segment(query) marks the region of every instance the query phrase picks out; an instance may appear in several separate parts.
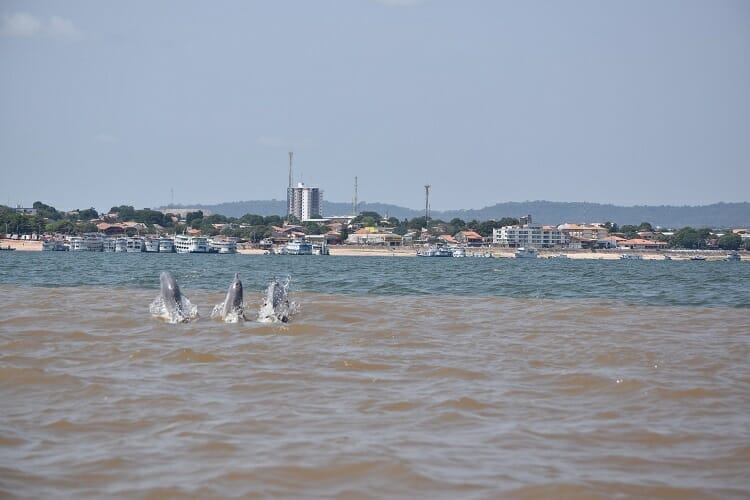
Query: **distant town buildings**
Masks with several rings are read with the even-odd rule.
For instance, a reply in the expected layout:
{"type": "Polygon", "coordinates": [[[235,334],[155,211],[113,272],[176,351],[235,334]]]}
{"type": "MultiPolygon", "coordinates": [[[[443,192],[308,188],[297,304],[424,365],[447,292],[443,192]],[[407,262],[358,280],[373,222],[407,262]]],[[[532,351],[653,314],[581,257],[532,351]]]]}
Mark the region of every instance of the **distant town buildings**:
{"type": "Polygon", "coordinates": [[[307,186],[300,182],[297,186],[288,188],[288,215],[293,216],[300,221],[306,221],[321,216],[322,194],[319,188],[307,186]]]}
{"type": "Polygon", "coordinates": [[[493,234],[492,243],[498,246],[517,248],[522,247],[548,248],[559,247],[569,244],[570,239],[567,234],[556,227],[550,226],[533,225],[531,215],[528,215],[520,218],[520,224],[493,229],[493,234]]]}

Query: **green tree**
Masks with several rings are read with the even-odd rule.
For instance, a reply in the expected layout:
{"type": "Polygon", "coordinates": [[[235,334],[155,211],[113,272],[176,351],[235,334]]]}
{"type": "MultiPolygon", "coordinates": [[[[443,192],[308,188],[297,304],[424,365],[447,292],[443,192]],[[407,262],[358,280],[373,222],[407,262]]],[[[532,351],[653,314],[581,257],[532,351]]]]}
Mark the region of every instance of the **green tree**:
{"type": "Polygon", "coordinates": [[[519,225],[520,223],[519,219],[510,217],[502,217],[498,222],[496,227],[500,227],[511,226],[519,225]]]}
{"type": "Polygon", "coordinates": [[[203,220],[204,215],[201,209],[197,211],[187,213],[185,218],[186,224],[190,225],[190,226],[196,228],[191,223],[197,219],[203,220]]]}
{"type": "Polygon", "coordinates": [[[244,214],[239,220],[240,224],[245,224],[249,226],[256,226],[265,224],[263,216],[250,214],[244,214]]]}
{"type": "Polygon", "coordinates": [[[122,205],[118,207],[112,207],[108,213],[113,213],[117,214],[117,221],[130,221],[134,220],[135,214],[135,209],[131,206],[122,205]]]}
{"type": "Polygon", "coordinates": [[[99,214],[96,209],[92,208],[81,210],[79,210],[79,214],[78,216],[80,220],[88,220],[95,219],[99,218],[99,214]]]}
{"type": "Polygon", "coordinates": [[[141,223],[148,225],[152,225],[157,224],[163,226],[165,225],[165,217],[162,212],[149,209],[145,209],[141,210],[134,211],[133,221],[141,223]]]}
{"type": "Polygon", "coordinates": [[[742,244],[742,239],[740,235],[731,233],[726,233],[718,239],[717,245],[724,250],[738,250],[742,244]]]}
{"type": "Polygon", "coordinates": [[[652,232],[654,230],[653,229],[652,225],[648,222],[643,222],[638,226],[637,231],[641,232],[644,231],[652,232]]]}
{"type": "Polygon", "coordinates": [[[624,234],[625,237],[631,239],[629,238],[634,238],[638,236],[637,234],[638,228],[637,226],[633,225],[624,225],[620,227],[620,233],[624,234]]]}
{"type": "Polygon", "coordinates": [[[63,217],[55,208],[45,204],[39,201],[35,201],[32,206],[37,211],[37,215],[44,218],[51,220],[57,220],[63,217]]]}
{"type": "Polygon", "coordinates": [[[275,215],[270,215],[272,216],[268,216],[264,217],[264,224],[267,225],[282,226],[284,221],[284,220],[281,216],[275,215]]]}
{"type": "Polygon", "coordinates": [[[691,227],[684,227],[673,234],[670,240],[671,247],[690,249],[699,249],[705,247],[705,240],[699,231],[691,227]]]}

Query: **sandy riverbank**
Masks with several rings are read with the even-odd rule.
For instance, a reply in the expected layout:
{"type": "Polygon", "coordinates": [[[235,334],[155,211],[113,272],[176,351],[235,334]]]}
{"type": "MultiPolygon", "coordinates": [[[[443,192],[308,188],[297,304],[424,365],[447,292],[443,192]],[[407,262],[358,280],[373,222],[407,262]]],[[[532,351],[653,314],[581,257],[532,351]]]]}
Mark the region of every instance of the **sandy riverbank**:
{"type": "MultiPolygon", "coordinates": [[[[664,256],[668,255],[674,260],[687,260],[696,255],[705,256],[707,260],[724,260],[728,252],[721,251],[687,252],[676,252],[629,250],[608,250],[592,252],[587,250],[553,249],[541,249],[539,253],[539,258],[547,258],[563,256],[574,259],[614,260],[625,254],[641,255],[643,260],[664,260],[664,256]]],[[[390,248],[341,245],[329,247],[331,256],[370,256],[415,257],[417,250],[422,247],[408,247],[390,248]]],[[[4,249],[9,247],[21,251],[42,251],[42,241],[0,239],[0,246],[4,249]]],[[[514,249],[489,248],[474,249],[467,249],[467,256],[483,256],[488,253],[494,258],[514,258],[514,249]]],[[[246,255],[263,255],[265,250],[239,248],[238,253],[246,255]]],[[[750,261],[750,258],[743,258],[743,261],[750,261]]]]}

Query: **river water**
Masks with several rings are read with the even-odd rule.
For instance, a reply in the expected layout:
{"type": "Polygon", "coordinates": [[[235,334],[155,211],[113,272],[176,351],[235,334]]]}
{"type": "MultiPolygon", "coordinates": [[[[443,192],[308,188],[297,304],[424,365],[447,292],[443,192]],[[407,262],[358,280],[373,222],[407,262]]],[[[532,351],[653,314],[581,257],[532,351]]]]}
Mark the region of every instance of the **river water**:
{"type": "Polygon", "coordinates": [[[446,259],[296,256],[97,254],[42,252],[1,252],[0,269],[0,496],[24,498],[299,497],[376,498],[390,497],[483,498],[748,498],[750,492],[750,266],[745,262],[446,259]],[[209,319],[212,307],[221,301],[236,271],[244,283],[246,311],[256,313],[271,278],[291,278],[290,298],[299,308],[288,323],[224,323],[209,319]],[[159,272],[173,271],[185,295],[198,306],[199,320],[184,324],[169,324],[150,316],[149,305],[159,292],[159,272]]]}

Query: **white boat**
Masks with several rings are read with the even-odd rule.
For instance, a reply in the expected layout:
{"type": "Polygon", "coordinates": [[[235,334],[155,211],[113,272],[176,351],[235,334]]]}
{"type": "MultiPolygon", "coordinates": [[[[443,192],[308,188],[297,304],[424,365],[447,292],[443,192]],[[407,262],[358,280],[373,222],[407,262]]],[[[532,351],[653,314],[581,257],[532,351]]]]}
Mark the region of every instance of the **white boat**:
{"type": "Polygon", "coordinates": [[[115,252],[116,248],[116,238],[108,237],[104,237],[103,240],[103,251],[106,252],[115,252]]]}
{"type": "Polygon", "coordinates": [[[175,251],[174,242],[174,238],[162,237],[159,240],[159,253],[172,253],[175,251]]]}
{"type": "Polygon", "coordinates": [[[235,239],[231,238],[213,238],[208,240],[209,244],[209,250],[215,253],[224,254],[232,254],[237,253],[237,244],[235,239]]]}
{"type": "Polygon", "coordinates": [[[640,254],[621,254],[619,259],[628,260],[642,260],[643,256],[640,254]]]}
{"type": "Polygon", "coordinates": [[[728,261],[732,261],[737,262],[741,260],[741,256],[740,254],[735,252],[736,253],[731,253],[726,256],[726,260],[728,261]]]}
{"type": "Polygon", "coordinates": [[[126,252],[127,250],[127,238],[125,237],[119,237],[116,239],[115,246],[115,252],[126,252]]]}
{"type": "Polygon", "coordinates": [[[154,253],[159,252],[159,247],[160,239],[156,237],[149,237],[144,239],[144,248],[145,252],[154,253]]]}
{"type": "Polygon", "coordinates": [[[430,245],[427,249],[418,251],[417,254],[418,257],[452,257],[454,252],[449,249],[438,245],[430,245]]]}
{"type": "Polygon", "coordinates": [[[126,239],[126,252],[131,253],[138,253],[143,252],[144,246],[143,239],[139,237],[131,237],[126,239]]]}
{"type": "Polygon", "coordinates": [[[65,251],[69,249],[65,245],[64,240],[54,239],[49,240],[42,241],[42,251],[65,251]]]}
{"type": "Polygon", "coordinates": [[[520,247],[515,253],[515,258],[537,258],[537,249],[532,247],[520,247]]]}
{"type": "Polygon", "coordinates": [[[68,240],[68,247],[70,251],[87,251],[87,249],[84,238],[77,236],[71,236],[68,240]]]}
{"type": "Polygon", "coordinates": [[[466,257],[466,251],[464,247],[457,247],[452,250],[452,256],[455,257],[466,257]]]}
{"type": "Polygon", "coordinates": [[[103,252],[103,238],[101,234],[97,233],[86,233],[84,236],[84,245],[86,251],[99,252],[103,252]]]}
{"type": "Polygon", "coordinates": [[[313,245],[313,249],[312,250],[314,255],[330,255],[329,249],[327,244],[325,243],[320,243],[322,244],[317,244],[313,245]]]}
{"type": "Polygon", "coordinates": [[[313,251],[313,247],[312,244],[298,239],[296,239],[286,244],[285,249],[285,254],[292,255],[312,255],[313,251]]]}
{"type": "Polygon", "coordinates": [[[706,259],[706,257],[701,255],[697,255],[690,257],[690,260],[695,261],[705,261],[706,259]]]}
{"type": "Polygon", "coordinates": [[[177,253],[208,253],[208,240],[206,237],[181,234],[175,235],[174,243],[175,249],[177,253]]]}

